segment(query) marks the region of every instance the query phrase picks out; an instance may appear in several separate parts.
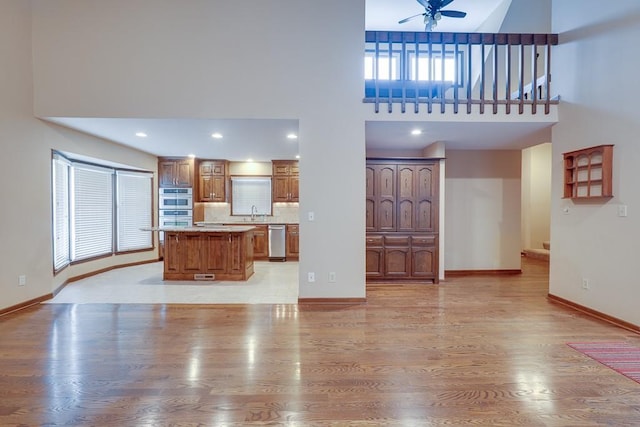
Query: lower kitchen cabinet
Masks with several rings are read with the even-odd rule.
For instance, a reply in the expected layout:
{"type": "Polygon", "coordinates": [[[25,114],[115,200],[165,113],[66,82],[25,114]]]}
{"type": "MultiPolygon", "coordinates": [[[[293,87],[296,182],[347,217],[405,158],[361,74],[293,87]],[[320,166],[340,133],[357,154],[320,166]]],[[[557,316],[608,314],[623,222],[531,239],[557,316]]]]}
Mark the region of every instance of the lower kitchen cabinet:
{"type": "Polygon", "coordinates": [[[299,260],[299,224],[286,224],[286,260],[299,260]]]}
{"type": "Polygon", "coordinates": [[[196,275],[209,274],[214,274],[216,279],[225,280],[247,280],[253,273],[253,257],[252,238],[253,232],[242,231],[241,232],[165,232],[164,280],[194,280],[196,275]]]}
{"type": "Polygon", "coordinates": [[[269,255],[268,242],[268,225],[255,225],[254,234],[253,246],[254,254],[254,260],[267,260],[269,255]]]}
{"type": "Polygon", "coordinates": [[[434,283],[438,283],[437,235],[399,235],[395,233],[367,233],[366,248],[366,276],[368,281],[430,281],[434,283]]]}

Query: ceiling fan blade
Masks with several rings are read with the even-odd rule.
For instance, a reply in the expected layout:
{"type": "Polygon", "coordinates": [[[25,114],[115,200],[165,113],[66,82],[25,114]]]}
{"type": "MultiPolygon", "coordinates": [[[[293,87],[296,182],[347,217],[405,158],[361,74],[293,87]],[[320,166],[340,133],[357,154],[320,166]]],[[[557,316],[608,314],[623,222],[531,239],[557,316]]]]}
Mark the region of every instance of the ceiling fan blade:
{"type": "Polygon", "coordinates": [[[451,10],[441,10],[440,13],[442,16],[456,18],[464,18],[467,14],[466,12],[451,10]]]}
{"type": "Polygon", "coordinates": [[[452,0],[443,0],[440,5],[440,8],[443,8],[447,6],[454,1],[452,0]]]}
{"type": "Polygon", "coordinates": [[[425,13],[420,13],[422,14],[417,14],[406,18],[399,21],[398,23],[401,24],[409,21],[420,16],[424,16],[427,14],[425,13]]]}
{"type": "Polygon", "coordinates": [[[416,0],[426,9],[428,9],[430,6],[429,0],[416,0]]]}

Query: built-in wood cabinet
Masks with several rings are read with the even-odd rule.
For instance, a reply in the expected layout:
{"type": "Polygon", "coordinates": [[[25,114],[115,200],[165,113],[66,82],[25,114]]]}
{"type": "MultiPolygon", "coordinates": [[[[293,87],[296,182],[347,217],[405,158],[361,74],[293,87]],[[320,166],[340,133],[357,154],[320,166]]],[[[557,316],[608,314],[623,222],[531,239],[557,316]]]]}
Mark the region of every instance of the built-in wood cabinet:
{"type": "Polygon", "coordinates": [[[189,188],[193,187],[194,177],[194,159],[190,158],[159,158],[158,165],[159,186],[164,188],[169,187],[189,188]]]}
{"type": "Polygon", "coordinates": [[[199,202],[223,202],[227,201],[227,191],[229,176],[229,172],[228,161],[224,160],[200,160],[198,163],[198,186],[197,193],[199,202]]]}
{"type": "Polygon", "coordinates": [[[564,198],[581,199],[586,199],[609,198],[613,197],[612,180],[612,171],[613,145],[600,145],[565,153],[563,154],[564,160],[564,198]]]}
{"type": "Polygon", "coordinates": [[[268,248],[268,225],[258,224],[260,225],[251,224],[256,227],[254,230],[253,244],[254,258],[256,260],[267,260],[269,255],[268,248]]]}
{"type": "Polygon", "coordinates": [[[235,233],[187,232],[172,232],[166,231],[165,236],[164,280],[193,280],[195,275],[208,274],[214,274],[216,279],[223,280],[247,280],[253,273],[253,259],[252,232],[235,233]]]}
{"type": "Polygon", "coordinates": [[[286,224],[286,260],[299,260],[299,224],[286,224]]]}
{"type": "Polygon", "coordinates": [[[438,243],[439,175],[439,160],[397,159],[368,159],[366,167],[366,272],[368,280],[427,280],[438,283],[438,243]]]}
{"type": "Polygon", "coordinates": [[[272,198],[273,202],[299,202],[299,168],[298,161],[284,160],[272,160],[272,198]]]}

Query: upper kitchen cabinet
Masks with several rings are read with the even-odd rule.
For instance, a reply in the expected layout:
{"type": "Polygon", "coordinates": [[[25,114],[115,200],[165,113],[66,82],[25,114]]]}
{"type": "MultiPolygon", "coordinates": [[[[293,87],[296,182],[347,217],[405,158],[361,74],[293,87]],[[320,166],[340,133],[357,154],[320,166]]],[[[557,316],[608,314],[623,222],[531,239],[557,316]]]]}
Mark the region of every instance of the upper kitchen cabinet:
{"type": "Polygon", "coordinates": [[[273,191],[272,198],[273,202],[299,202],[299,166],[298,161],[284,160],[272,160],[272,187],[273,191]]]}
{"type": "Polygon", "coordinates": [[[227,201],[227,192],[226,192],[229,173],[228,161],[224,160],[200,160],[198,163],[198,177],[197,181],[198,185],[197,193],[199,202],[223,202],[227,201]]]}
{"type": "Polygon", "coordinates": [[[158,168],[159,182],[159,187],[193,187],[194,177],[194,159],[190,158],[159,158],[158,168]]]}

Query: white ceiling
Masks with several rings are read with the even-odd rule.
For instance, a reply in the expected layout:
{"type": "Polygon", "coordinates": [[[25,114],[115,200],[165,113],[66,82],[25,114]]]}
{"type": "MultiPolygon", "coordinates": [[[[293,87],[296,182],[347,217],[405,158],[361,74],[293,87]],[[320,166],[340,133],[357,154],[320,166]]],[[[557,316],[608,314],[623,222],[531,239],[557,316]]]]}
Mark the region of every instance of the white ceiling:
{"type": "MultiPolygon", "coordinates": [[[[419,17],[403,24],[398,24],[399,20],[424,12],[424,8],[415,0],[366,0],[366,15],[365,26],[367,30],[396,31],[424,31],[425,27],[423,20],[419,17]]],[[[451,18],[445,17],[439,22],[436,30],[440,32],[475,32],[504,0],[455,0],[442,10],[459,10],[467,13],[466,18],[451,18]]]]}
{"type": "Polygon", "coordinates": [[[199,158],[210,159],[225,159],[233,161],[245,161],[249,159],[256,161],[269,161],[275,159],[295,159],[298,152],[298,141],[287,138],[290,133],[298,134],[298,120],[248,119],[144,119],[122,118],[68,118],[48,118],[47,120],[75,129],[148,152],[158,156],[185,156],[192,154],[199,158]],[[146,133],[148,137],[142,138],[136,136],[137,131],[146,133]],[[214,139],[211,135],[216,132],[222,134],[222,138],[214,139]]]}
{"type": "MultiPolygon", "coordinates": [[[[292,132],[297,134],[298,120],[214,119],[171,119],[91,118],[66,117],[62,118],[45,118],[52,122],[129,146],[159,156],[183,156],[193,154],[200,158],[222,158],[234,161],[244,161],[250,158],[256,161],[267,161],[273,159],[294,159],[298,152],[298,142],[285,137],[292,132]],[[224,134],[222,139],[211,139],[212,132],[224,134]],[[135,137],[135,132],[145,132],[149,137],[141,138],[135,137]]],[[[444,141],[447,149],[516,149],[547,141],[551,123],[432,122],[367,122],[366,127],[367,150],[413,150],[420,149],[436,141],[444,141]],[[420,128],[425,132],[417,137],[410,135],[410,130],[420,128]]],[[[418,18],[404,24],[398,24],[399,20],[423,12],[424,8],[415,0],[366,0],[366,30],[424,31],[424,23],[418,18]]],[[[468,15],[463,19],[442,17],[436,31],[474,32],[504,0],[455,0],[444,9],[465,11],[468,15]]]]}

